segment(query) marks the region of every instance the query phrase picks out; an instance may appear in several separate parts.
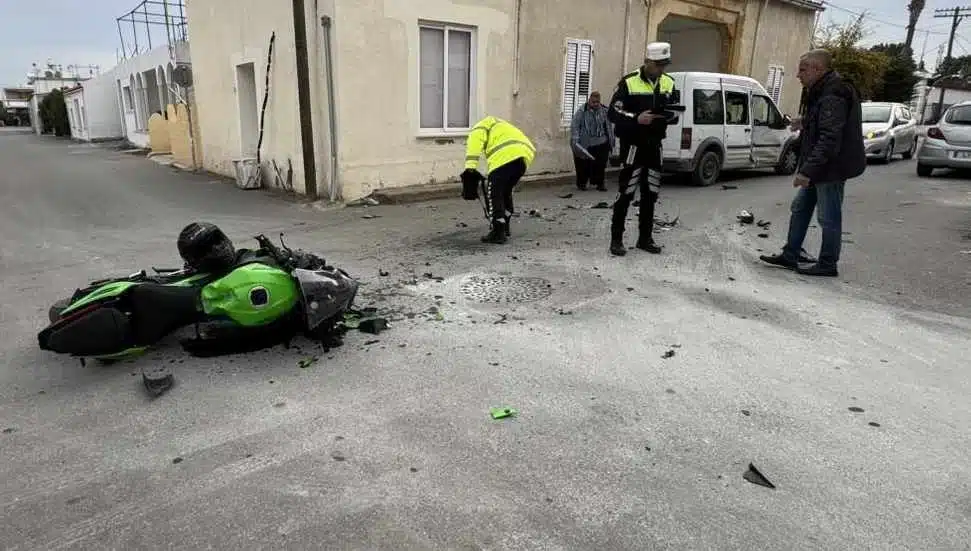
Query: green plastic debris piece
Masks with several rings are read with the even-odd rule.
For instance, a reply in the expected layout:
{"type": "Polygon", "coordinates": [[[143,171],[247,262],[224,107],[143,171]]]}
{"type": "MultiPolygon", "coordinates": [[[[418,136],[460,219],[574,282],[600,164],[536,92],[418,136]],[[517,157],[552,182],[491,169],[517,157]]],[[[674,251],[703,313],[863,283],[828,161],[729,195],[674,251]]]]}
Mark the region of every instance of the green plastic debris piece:
{"type": "Polygon", "coordinates": [[[519,413],[517,410],[512,408],[506,407],[494,407],[490,408],[490,412],[493,419],[500,419],[514,416],[519,413]]]}
{"type": "Polygon", "coordinates": [[[310,357],[302,359],[298,363],[299,368],[306,368],[312,365],[318,361],[319,357],[310,357]]]}

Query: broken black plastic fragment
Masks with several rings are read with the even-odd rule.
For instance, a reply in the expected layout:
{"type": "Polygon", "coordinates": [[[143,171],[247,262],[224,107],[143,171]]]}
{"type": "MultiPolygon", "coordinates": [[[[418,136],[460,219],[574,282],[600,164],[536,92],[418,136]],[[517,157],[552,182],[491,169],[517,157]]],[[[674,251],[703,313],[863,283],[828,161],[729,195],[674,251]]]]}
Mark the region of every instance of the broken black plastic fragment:
{"type": "Polygon", "coordinates": [[[675,352],[673,349],[665,352],[662,357],[663,359],[667,359],[671,358],[675,356],[675,352]]]}
{"type": "Polygon", "coordinates": [[[361,320],[358,325],[359,331],[370,334],[378,334],[387,329],[388,327],[388,323],[386,319],[382,318],[371,318],[369,319],[361,320]]]}
{"type": "Polygon", "coordinates": [[[743,474],[743,478],[748,482],[768,488],[773,489],[777,487],[772,483],[751,463],[750,463],[747,471],[743,474]]]}
{"type": "Polygon", "coordinates": [[[152,368],[143,368],[142,373],[143,383],[146,389],[153,398],[160,396],[169,390],[174,386],[174,375],[167,367],[161,366],[157,366],[152,368]]]}

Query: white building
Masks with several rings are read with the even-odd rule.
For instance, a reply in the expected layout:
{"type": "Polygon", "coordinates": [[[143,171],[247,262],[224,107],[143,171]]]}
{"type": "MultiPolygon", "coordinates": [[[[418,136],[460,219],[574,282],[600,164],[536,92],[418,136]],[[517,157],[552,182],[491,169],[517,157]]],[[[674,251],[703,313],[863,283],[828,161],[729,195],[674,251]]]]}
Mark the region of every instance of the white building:
{"type": "Polygon", "coordinates": [[[134,146],[149,148],[148,118],[154,113],[164,114],[167,105],[180,102],[184,100],[172,85],[172,73],[177,65],[189,63],[189,48],[187,42],[181,41],[173,44],[159,46],[143,54],[134,56],[121,61],[112,71],[115,87],[114,94],[120,107],[124,135],[134,146]]]}
{"type": "Polygon", "coordinates": [[[123,138],[125,134],[122,120],[114,70],[89,80],[65,92],[65,98],[71,129],[71,135],[74,139],[91,142],[104,141],[123,138]]]}
{"type": "Polygon", "coordinates": [[[43,131],[43,126],[39,114],[39,107],[45,96],[52,91],[58,89],[64,90],[75,87],[80,83],[97,75],[100,70],[99,66],[81,66],[69,65],[65,68],[49,60],[44,68],[39,68],[35,62],[27,76],[27,84],[34,91],[29,101],[30,118],[34,132],[40,135],[43,131]]]}
{"type": "Polygon", "coordinates": [[[940,78],[939,80],[926,89],[923,111],[916,111],[921,114],[921,121],[925,124],[936,124],[940,114],[950,106],[963,101],[971,101],[971,78],[963,79],[958,77],[940,78]],[[943,102],[941,94],[943,89],[943,102]],[[942,107],[938,109],[940,103],[942,107]]]}

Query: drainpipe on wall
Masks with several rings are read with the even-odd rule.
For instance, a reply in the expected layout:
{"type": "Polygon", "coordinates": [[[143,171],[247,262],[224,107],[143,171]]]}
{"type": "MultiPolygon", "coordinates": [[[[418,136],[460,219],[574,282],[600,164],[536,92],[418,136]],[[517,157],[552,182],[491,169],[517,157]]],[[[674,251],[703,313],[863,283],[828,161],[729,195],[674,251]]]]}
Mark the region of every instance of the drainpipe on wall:
{"type": "Polygon", "coordinates": [[[768,0],[764,0],[759,10],[754,34],[753,38],[752,49],[749,64],[749,75],[752,76],[754,69],[754,63],[757,47],[760,28],[764,13],[768,3],[768,0]]]}
{"type": "Polygon", "coordinates": [[[297,79],[298,89],[298,110],[300,122],[304,171],[305,189],[306,195],[316,198],[317,194],[316,167],[315,158],[312,115],[309,80],[309,63],[307,41],[305,5],[303,0],[292,0],[297,79]]]}
{"type": "Polygon", "coordinates": [[[517,0],[515,12],[515,28],[514,51],[514,64],[513,87],[513,97],[518,97],[520,90],[520,54],[522,7],[522,0],[517,0]]]}
{"type": "Polygon", "coordinates": [[[645,49],[641,56],[642,61],[646,56],[646,47],[649,42],[650,44],[651,18],[651,0],[643,0],[646,10],[646,24],[645,31],[646,29],[645,42],[645,49]]]}
{"type": "Polygon", "coordinates": [[[332,26],[332,19],[328,16],[322,16],[321,21],[324,32],[324,39],[326,74],[326,84],[328,104],[329,135],[331,162],[331,174],[329,180],[329,196],[331,201],[337,201],[339,187],[338,140],[336,114],[336,105],[333,69],[332,38],[331,30],[332,26]]]}
{"type": "Polygon", "coordinates": [[[629,56],[630,29],[630,25],[632,6],[632,0],[627,0],[625,10],[625,24],[623,45],[624,51],[623,49],[621,75],[626,74],[628,70],[629,56]]]}

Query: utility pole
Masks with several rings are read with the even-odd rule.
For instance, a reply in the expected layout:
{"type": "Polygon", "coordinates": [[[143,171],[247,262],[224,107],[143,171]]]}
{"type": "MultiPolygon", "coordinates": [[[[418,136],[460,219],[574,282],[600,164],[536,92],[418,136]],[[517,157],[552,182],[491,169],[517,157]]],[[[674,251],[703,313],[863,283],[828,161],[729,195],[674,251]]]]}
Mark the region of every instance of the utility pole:
{"type": "MultiPolygon", "coordinates": [[[[935,13],[934,18],[951,18],[952,22],[945,61],[952,59],[953,45],[958,26],[964,17],[971,15],[971,7],[953,7],[955,8],[935,9],[935,13]]],[[[939,96],[937,113],[938,121],[943,114],[944,88],[941,87],[939,96]]],[[[939,75],[940,78],[946,75],[939,75]]]]}

